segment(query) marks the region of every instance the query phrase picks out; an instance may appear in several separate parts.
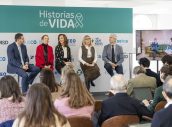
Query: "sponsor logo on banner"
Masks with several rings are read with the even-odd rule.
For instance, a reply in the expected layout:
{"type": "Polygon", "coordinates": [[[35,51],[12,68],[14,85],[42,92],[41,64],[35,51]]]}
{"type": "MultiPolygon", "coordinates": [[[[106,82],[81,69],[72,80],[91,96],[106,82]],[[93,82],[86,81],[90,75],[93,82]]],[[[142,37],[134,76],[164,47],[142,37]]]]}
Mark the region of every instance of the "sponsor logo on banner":
{"type": "Polygon", "coordinates": [[[6,57],[0,57],[0,61],[6,61],[6,57]]]}
{"type": "Polygon", "coordinates": [[[99,54],[98,56],[97,54],[97,58],[101,59],[102,57],[103,56],[99,54]]]}
{"type": "Polygon", "coordinates": [[[41,41],[33,40],[28,40],[27,39],[26,44],[32,44],[30,45],[35,44],[39,44],[40,42],[41,41]]]}
{"type": "Polygon", "coordinates": [[[128,43],[128,40],[117,40],[117,43],[128,43]]]}
{"type": "Polygon", "coordinates": [[[69,46],[76,46],[76,39],[68,39],[68,42],[69,46]]]}
{"type": "Polygon", "coordinates": [[[83,73],[81,69],[77,69],[76,73],[80,76],[81,74],[82,76],[82,72],[83,73]]]}
{"type": "Polygon", "coordinates": [[[60,28],[65,29],[63,28],[72,29],[79,28],[83,28],[84,24],[83,26],[83,14],[78,12],[78,13],[62,11],[60,12],[56,11],[40,10],[39,11],[39,18],[41,19],[40,22],[40,26],[43,27],[58,28],[56,29],[60,28]]]}
{"type": "Polygon", "coordinates": [[[0,40],[0,45],[5,45],[9,44],[9,41],[5,40],[0,40]]]}
{"type": "Polygon", "coordinates": [[[0,77],[6,76],[6,72],[0,72],[0,77]]]}
{"type": "Polygon", "coordinates": [[[93,39],[93,43],[94,42],[96,46],[102,46],[103,44],[103,43],[99,37],[97,37],[93,39]]]}
{"type": "Polygon", "coordinates": [[[30,55],[30,59],[34,59],[34,55],[30,55]]]}

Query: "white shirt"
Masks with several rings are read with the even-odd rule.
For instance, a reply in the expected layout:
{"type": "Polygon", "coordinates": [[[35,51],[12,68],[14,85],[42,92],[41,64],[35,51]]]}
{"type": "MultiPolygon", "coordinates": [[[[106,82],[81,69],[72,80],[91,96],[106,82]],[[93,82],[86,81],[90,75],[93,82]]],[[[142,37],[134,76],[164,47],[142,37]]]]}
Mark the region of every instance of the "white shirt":
{"type": "Polygon", "coordinates": [[[166,103],[168,104],[165,105],[165,109],[166,108],[170,105],[172,104],[172,100],[166,103]]]}
{"type": "MultiPolygon", "coordinates": [[[[83,64],[88,63],[82,59],[82,48],[80,46],[78,57],[79,55],[79,61],[83,64]]],[[[87,58],[88,58],[92,57],[91,48],[91,47],[86,46],[87,51],[88,49],[87,58]]],[[[97,59],[97,53],[95,49],[95,54],[93,62],[96,63],[97,59]]]]}
{"type": "Polygon", "coordinates": [[[62,46],[64,53],[64,57],[62,58],[67,58],[67,47],[62,46]]]}
{"type": "Polygon", "coordinates": [[[23,65],[24,65],[23,56],[22,57],[21,47],[17,42],[16,45],[17,45],[20,56],[22,64],[23,65]]]}

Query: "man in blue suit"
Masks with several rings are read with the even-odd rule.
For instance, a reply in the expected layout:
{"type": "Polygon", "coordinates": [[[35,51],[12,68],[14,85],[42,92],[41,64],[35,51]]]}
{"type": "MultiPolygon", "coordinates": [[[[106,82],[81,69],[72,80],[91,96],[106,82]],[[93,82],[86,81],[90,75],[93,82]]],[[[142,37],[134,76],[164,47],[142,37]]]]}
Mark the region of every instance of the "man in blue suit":
{"type": "Polygon", "coordinates": [[[15,73],[22,77],[22,92],[26,94],[29,84],[32,84],[33,81],[39,72],[41,70],[37,67],[29,64],[29,58],[27,52],[26,46],[24,44],[24,38],[23,34],[19,33],[18,32],[15,36],[15,42],[14,42],[8,46],[7,51],[8,60],[7,71],[9,73],[15,73]],[[25,72],[32,72],[29,75],[25,72]]]}
{"type": "Polygon", "coordinates": [[[165,80],[165,81],[163,85],[163,91],[162,93],[164,97],[167,101],[167,105],[166,103],[165,108],[159,111],[154,114],[151,127],[171,127],[172,125],[172,76],[168,76],[165,80]]]}
{"type": "Polygon", "coordinates": [[[102,53],[102,58],[105,64],[104,66],[107,71],[111,76],[111,78],[114,74],[113,69],[115,69],[115,71],[119,74],[123,74],[123,69],[122,64],[124,60],[123,54],[123,50],[122,47],[117,44],[116,45],[117,36],[115,34],[111,34],[109,37],[109,40],[110,44],[104,46],[103,55],[102,53]]]}

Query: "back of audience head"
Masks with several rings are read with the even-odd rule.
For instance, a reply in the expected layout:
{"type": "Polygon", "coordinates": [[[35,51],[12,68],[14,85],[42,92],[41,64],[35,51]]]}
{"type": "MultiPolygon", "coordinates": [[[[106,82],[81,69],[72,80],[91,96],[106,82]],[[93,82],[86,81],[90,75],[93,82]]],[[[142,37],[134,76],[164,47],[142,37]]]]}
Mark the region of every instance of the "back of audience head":
{"type": "Polygon", "coordinates": [[[164,65],[160,70],[160,78],[162,82],[164,82],[167,76],[172,75],[172,65],[164,65]]]}
{"type": "Polygon", "coordinates": [[[45,68],[46,69],[42,69],[40,73],[40,82],[45,84],[46,85],[47,85],[51,92],[57,92],[58,90],[58,88],[55,78],[53,71],[51,69],[45,68]]]}
{"type": "Polygon", "coordinates": [[[69,106],[72,108],[80,108],[85,106],[94,105],[94,100],[90,93],[89,92],[86,88],[85,86],[78,75],[77,74],[73,72],[70,72],[66,75],[65,84],[66,87],[62,95],[62,97],[69,97],[69,106]]]}
{"type": "Polygon", "coordinates": [[[144,57],[142,58],[140,58],[139,61],[139,65],[145,68],[149,68],[150,64],[150,60],[148,58],[144,57]]]}
{"type": "Polygon", "coordinates": [[[166,55],[164,56],[163,56],[161,60],[164,65],[166,64],[167,65],[172,65],[172,56],[170,55],[166,55]]]}
{"type": "Polygon", "coordinates": [[[74,66],[71,64],[67,64],[62,68],[61,79],[63,81],[64,81],[66,76],[69,72],[76,72],[74,70],[74,66]]]}
{"type": "Polygon", "coordinates": [[[0,86],[1,98],[7,98],[12,97],[12,102],[21,102],[22,100],[22,95],[20,90],[19,85],[15,79],[13,79],[15,78],[9,75],[5,76],[0,79],[0,86]]]}
{"type": "Polygon", "coordinates": [[[167,78],[166,78],[164,83],[163,86],[163,92],[162,93],[165,99],[168,101],[172,100],[172,76],[167,76],[167,78]]]}
{"type": "Polygon", "coordinates": [[[134,75],[138,75],[142,73],[146,73],[146,72],[144,68],[140,66],[136,66],[135,68],[134,66],[133,73],[134,75]]]}
{"type": "Polygon", "coordinates": [[[57,115],[59,120],[62,125],[66,123],[67,121],[65,117],[58,112],[55,108],[53,104],[51,93],[49,89],[45,84],[41,83],[36,83],[31,86],[26,96],[26,102],[24,110],[19,116],[19,120],[22,120],[20,119],[25,118],[25,127],[42,127],[55,126],[56,124],[54,113],[55,114],[57,115]]]}
{"type": "Polygon", "coordinates": [[[127,82],[123,75],[119,74],[115,75],[111,78],[110,82],[111,88],[111,91],[112,89],[115,93],[126,92],[127,84],[127,82]]]}

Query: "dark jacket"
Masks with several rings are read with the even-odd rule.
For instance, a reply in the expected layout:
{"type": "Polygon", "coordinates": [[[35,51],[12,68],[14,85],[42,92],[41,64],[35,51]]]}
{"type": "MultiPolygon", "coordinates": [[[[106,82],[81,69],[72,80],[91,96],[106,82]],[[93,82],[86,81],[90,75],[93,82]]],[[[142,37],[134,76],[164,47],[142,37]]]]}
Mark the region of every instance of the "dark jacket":
{"type": "MultiPolygon", "coordinates": [[[[17,68],[22,68],[22,64],[19,51],[17,46],[16,42],[14,42],[8,46],[7,51],[8,60],[7,71],[9,73],[17,73],[15,72],[19,69],[17,68]]],[[[29,62],[29,58],[27,52],[26,46],[23,44],[21,45],[21,49],[23,60],[24,63],[29,62]]]]}
{"type": "Polygon", "coordinates": [[[159,111],[154,114],[151,127],[172,127],[172,119],[171,121],[172,117],[172,105],[169,105],[168,107],[159,111]]]}
{"type": "Polygon", "coordinates": [[[125,115],[137,115],[141,118],[142,115],[151,117],[152,115],[152,114],[140,101],[130,97],[130,96],[127,95],[127,93],[117,93],[117,94],[113,96],[102,102],[102,105],[101,112],[98,122],[100,126],[105,120],[106,120],[114,116],[125,115]]]}
{"type": "MultiPolygon", "coordinates": [[[[64,58],[64,53],[63,49],[61,45],[57,45],[55,48],[55,67],[58,72],[61,73],[61,67],[62,69],[65,65],[64,60],[63,56],[64,58]]],[[[69,47],[67,45],[67,61],[65,62],[71,62],[71,52],[69,47]]]]}

